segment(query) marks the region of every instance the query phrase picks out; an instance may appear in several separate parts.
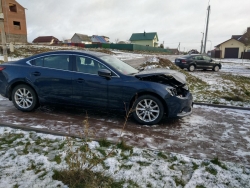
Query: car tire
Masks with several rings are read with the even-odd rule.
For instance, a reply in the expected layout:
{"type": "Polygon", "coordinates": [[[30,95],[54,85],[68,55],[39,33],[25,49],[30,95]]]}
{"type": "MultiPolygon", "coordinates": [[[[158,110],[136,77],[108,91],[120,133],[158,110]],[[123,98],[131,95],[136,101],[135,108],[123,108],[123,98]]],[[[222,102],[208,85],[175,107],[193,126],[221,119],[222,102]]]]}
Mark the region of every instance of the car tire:
{"type": "Polygon", "coordinates": [[[149,95],[143,95],[136,99],[133,105],[133,110],[132,114],[135,120],[141,124],[148,125],[153,125],[158,123],[162,118],[164,114],[164,108],[162,102],[157,98],[153,96],[149,95]]]}
{"type": "Polygon", "coordinates": [[[220,68],[218,65],[216,65],[213,67],[213,71],[218,72],[220,68]]]}
{"type": "Polygon", "coordinates": [[[195,66],[193,64],[189,66],[188,69],[191,73],[192,72],[195,70],[195,66]]]}
{"type": "Polygon", "coordinates": [[[12,94],[12,100],[14,105],[17,109],[21,111],[28,112],[32,111],[38,107],[38,101],[37,96],[35,92],[30,86],[23,84],[19,85],[18,85],[13,89],[12,94]]]}

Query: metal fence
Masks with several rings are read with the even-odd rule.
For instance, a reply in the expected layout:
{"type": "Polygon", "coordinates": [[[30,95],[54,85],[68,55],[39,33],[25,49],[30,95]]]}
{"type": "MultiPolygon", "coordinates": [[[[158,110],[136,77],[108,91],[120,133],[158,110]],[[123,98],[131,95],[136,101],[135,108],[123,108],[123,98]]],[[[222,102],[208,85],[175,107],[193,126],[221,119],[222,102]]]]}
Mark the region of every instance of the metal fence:
{"type": "Polygon", "coordinates": [[[158,52],[162,52],[171,53],[171,51],[170,50],[156,47],[145,46],[141,45],[133,44],[116,44],[110,43],[112,44],[106,43],[99,43],[93,44],[75,43],[66,43],[66,45],[71,46],[75,46],[85,48],[97,48],[114,49],[122,50],[135,51],[141,51],[158,52]]]}

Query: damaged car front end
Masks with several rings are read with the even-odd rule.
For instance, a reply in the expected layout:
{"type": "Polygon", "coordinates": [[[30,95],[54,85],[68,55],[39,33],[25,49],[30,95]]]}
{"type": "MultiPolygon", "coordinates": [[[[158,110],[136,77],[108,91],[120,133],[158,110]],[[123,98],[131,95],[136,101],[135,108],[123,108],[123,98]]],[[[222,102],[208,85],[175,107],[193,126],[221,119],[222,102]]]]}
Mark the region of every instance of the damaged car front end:
{"type": "Polygon", "coordinates": [[[150,69],[138,73],[134,76],[137,78],[142,81],[155,83],[156,90],[162,90],[162,88],[165,88],[165,92],[163,91],[159,92],[159,94],[162,98],[165,104],[164,103],[165,109],[165,115],[169,118],[182,117],[190,115],[192,112],[193,99],[192,95],[189,91],[186,81],[185,75],[179,72],[173,70],[163,69],[150,69]]]}

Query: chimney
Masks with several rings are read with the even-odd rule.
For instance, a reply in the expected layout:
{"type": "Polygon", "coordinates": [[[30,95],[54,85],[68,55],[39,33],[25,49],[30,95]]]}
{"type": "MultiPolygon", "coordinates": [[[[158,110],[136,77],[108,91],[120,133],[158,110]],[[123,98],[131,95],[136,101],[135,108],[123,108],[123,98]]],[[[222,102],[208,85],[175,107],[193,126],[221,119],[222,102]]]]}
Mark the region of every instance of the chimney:
{"type": "Polygon", "coordinates": [[[144,37],[146,34],[144,30],[144,32],[144,37]]]}

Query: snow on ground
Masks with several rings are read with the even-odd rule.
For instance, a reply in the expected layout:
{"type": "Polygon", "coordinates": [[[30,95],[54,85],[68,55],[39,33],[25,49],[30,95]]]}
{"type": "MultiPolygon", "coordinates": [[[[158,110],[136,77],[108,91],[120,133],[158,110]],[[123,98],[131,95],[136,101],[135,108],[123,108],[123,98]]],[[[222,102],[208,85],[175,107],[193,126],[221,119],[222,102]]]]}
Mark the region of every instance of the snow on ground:
{"type": "MultiPolygon", "coordinates": [[[[141,149],[133,147],[132,151],[128,150],[124,151],[118,148],[114,150],[116,155],[106,158],[102,164],[98,164],[93,170],[103,172],[118,181],[125,180],[124,188],[129,186],[129,180],[131,180],[141,187],[181,187],[192,188],[197,186],[210,187],[249,187],[250,183],[250,169],[241,165],[232,163],[224,162],[220,164],[207,160],[199,160],[191,158],[187,156],[173,153],[164,153],[156,151],[141,149]]],[[[0,187],[18,187],[22,188],[35,187],[68,187],[62,183],[52,178],[54,169],[58,170],[67,168],[67,162],[64,160],[67,155],[66,151],[69,147],[65,137],[56,136],[24,131],[17,129],[13,129],[0,126],[0,187]],[[61,161],[54,159],[60,157],[61,161]]],[[[88,143],[92,151],[102,158],[104,153],[98,151],[103,150],[106,154],[112,149],[100,147],[99,143],[93,141],[88,143]]],[[[79,139],[73,139],[74,147],[81,147],[83,142],[79,139]]]]}

